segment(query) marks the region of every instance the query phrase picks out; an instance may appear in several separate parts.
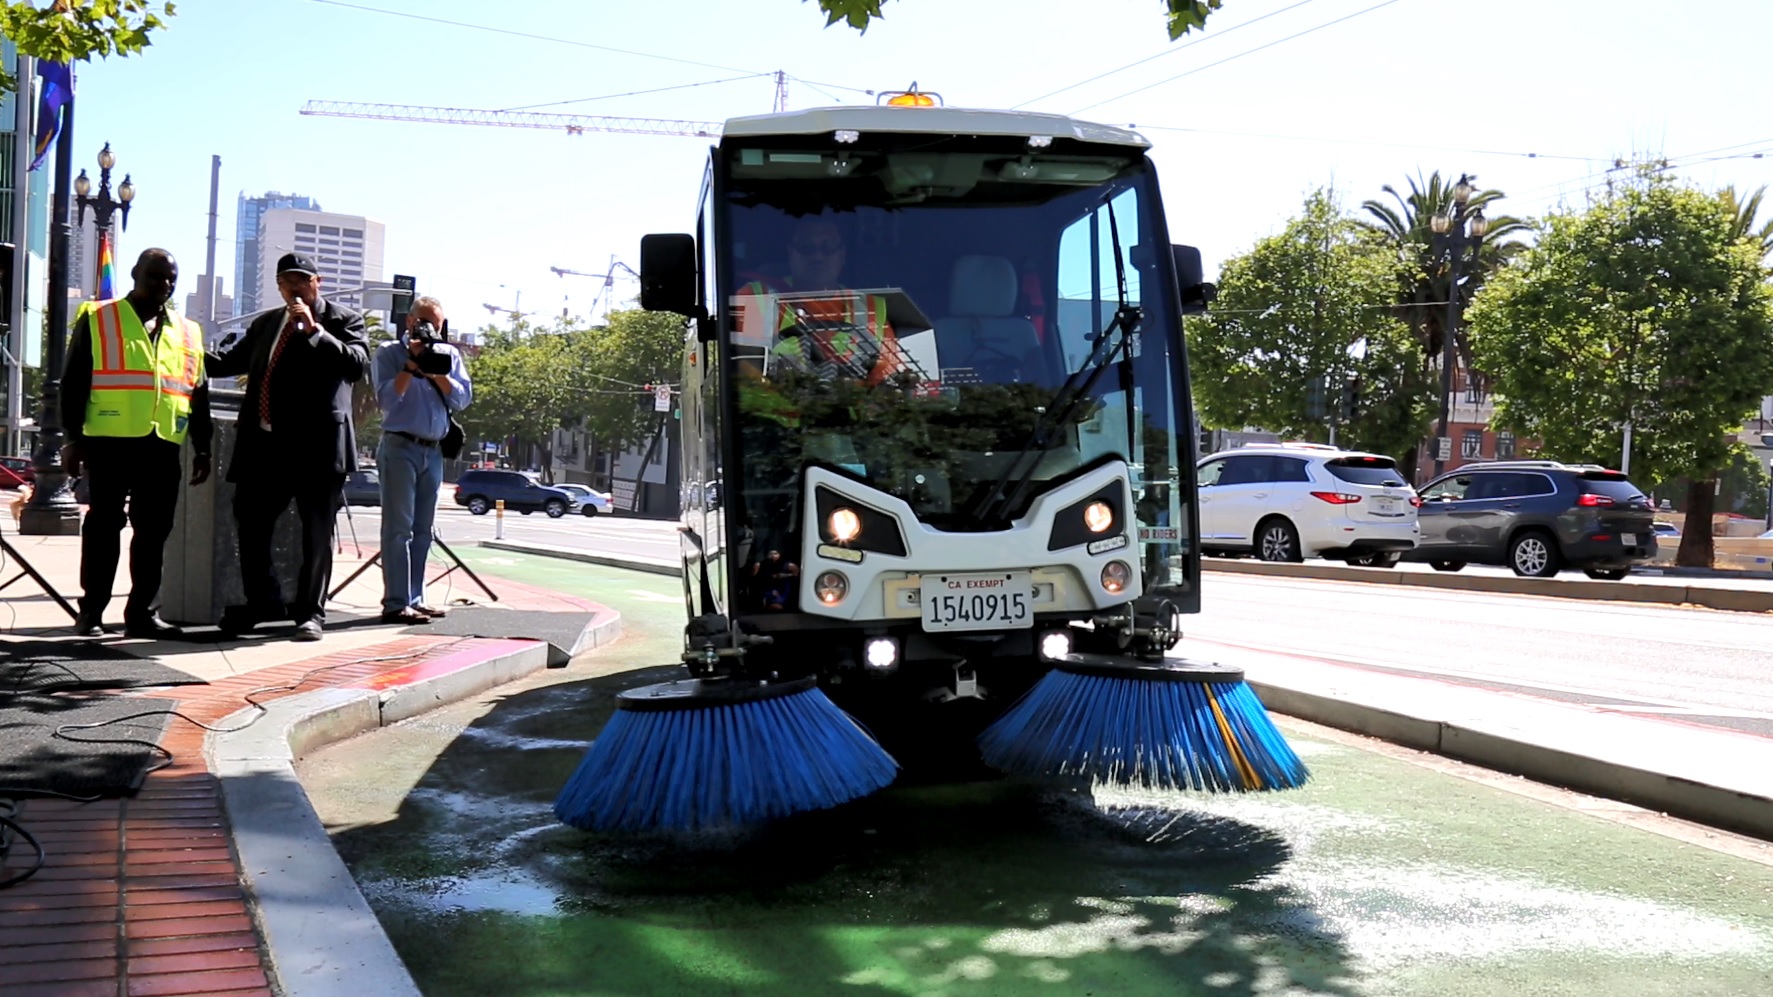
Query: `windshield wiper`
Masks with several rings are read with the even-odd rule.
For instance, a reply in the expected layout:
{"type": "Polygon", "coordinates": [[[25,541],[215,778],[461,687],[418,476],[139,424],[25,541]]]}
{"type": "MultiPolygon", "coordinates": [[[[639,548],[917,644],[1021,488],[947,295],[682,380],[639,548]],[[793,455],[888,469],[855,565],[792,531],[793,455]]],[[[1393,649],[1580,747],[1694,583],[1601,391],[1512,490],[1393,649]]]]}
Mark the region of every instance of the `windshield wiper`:
{"type": "MultiPolygon", "coordinates": [[[[1063,383],[1045,408],[1026,445],[1013,458],[1006,470],[972,507],[971,518],[1001,528],[1008,527],[1010,512],[1020,506],[1033,484],[1033,475],[1057,435],[1054,430],[1067,424],[1079,406],[1089,397],[1117,351],[1123,366],[1131,361],[1131,338],[1143,319],[1142,309],[1129,304],[1125,264],[1112,203],[1106,203],[1117,278],[1118,303],[1114,318],[1096,335],[1090,356],[1063,383]]],[[[1131,405],[1131,390],[1129,385],[1127,404],[1131,405]]],[[[1129,437],[1129,448],[1135,444],[1129,437]]]]}

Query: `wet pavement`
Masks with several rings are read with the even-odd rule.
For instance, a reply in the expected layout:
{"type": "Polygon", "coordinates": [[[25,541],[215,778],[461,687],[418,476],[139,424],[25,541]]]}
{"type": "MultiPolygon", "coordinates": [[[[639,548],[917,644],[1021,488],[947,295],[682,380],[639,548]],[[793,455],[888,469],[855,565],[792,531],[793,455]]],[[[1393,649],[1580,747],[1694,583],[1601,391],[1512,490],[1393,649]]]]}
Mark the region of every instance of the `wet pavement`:
{"type": "Polygon", "coordinates": [[[1047,994],[1768,994],[1773,968],[1773,848],[1312,726],[1282,724],[1315,775],[1303,791],[1231,798],[1050,795],[1006,782],[894,789],[843,808],[732,837],[635,841],[594,836],[557,825],[550,804],[622,688],[675,675],[678,580],[504,555],[477,567],[608,604],[624,613],[623,639],[571,665],[320,751],[299,766],[305,786],[398,950],[426,994],[1047,994]]]}

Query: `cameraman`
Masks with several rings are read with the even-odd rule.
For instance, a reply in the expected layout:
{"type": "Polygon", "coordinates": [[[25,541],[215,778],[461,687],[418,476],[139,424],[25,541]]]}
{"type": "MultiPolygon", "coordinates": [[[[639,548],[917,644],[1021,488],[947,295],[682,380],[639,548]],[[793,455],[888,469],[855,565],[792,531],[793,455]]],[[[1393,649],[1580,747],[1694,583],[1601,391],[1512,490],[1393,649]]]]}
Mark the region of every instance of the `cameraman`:
{"type": "Polygon", "coordinates": [[[406,338],[382,345],[374,356],[373,377],[383,421],[383,434],[378,450],[382,521],[381,548],[384,583],[382,623],[418,624],[445,615],[445,610],[424,604],[425,563],[432,540],[432,528],[442,476],[442,443],[450,429],[450,413],[464,409],[471,400],[471,383],[460,353],[444,341],[445,317],[440,301],[426,295],[415,300],[406,322],[406,338]]]}

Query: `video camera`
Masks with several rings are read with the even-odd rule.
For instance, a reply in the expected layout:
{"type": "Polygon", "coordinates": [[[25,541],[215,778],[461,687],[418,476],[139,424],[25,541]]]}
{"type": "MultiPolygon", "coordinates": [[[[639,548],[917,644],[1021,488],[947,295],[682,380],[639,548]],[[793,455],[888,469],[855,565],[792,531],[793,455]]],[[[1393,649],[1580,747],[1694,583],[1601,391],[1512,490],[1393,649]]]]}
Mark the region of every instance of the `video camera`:
{"type": "Polygon", "coordinates": [[[423,344],[423,349],[413,356],[413,361],[422,373],[429,375],[447,374],[452,368],[453,360],[450,354],[437,349],[438,345],[446,341],[447,331],[441,331],[428,320],[418,320],[408,334],[408,342],[417,342],[423,344]]]}

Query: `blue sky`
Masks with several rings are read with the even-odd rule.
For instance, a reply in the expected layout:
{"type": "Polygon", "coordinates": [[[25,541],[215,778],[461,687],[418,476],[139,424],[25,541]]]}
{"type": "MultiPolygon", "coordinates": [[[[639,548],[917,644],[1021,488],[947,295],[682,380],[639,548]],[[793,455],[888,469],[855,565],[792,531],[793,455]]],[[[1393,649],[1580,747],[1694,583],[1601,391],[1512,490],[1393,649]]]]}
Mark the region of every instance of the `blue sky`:
{"type": "Polygon", "coordinates": [[[1167,42],[1159,0],[894,0],[866,35],[824,24],[816,5],[798,0],[740,0],[699,4],[544,0],[526,4],[462,0],[187,0],[146,54],[79,67],[76,163],[96,173],[92,156],[108,140],[139,190],[119,262],[156,243],[176,253],[189,291],[203,268],[210,155],[223,157],[217,272],[232,282],[234,196],[273,189],[315,196],[327,210],[366,214],[387,224],[387,270],[418,275],[422,292],[441,295],[458,329],[490,320],[483,304],[554,314],[589,309],[600,282],[551,274],[550,266],[601,274],[613,257],[635,266],[642,233],[689,230],[708,140],[317,118],[297,113],[309,98],[499,109],[600,97],[538,110],[713,121],[770,111],[775,81],[764,73],[788,72],[790,108],[874,102],[863,92],[919,84],[964,107],[1026,107],[1141,128],[1155,144],[1173,237],[1200,245],[1210,268],[1279,229],[1314,187],[1333,184],[1350,206],[1418,173],[1467,171],[1510,195],[1503,208],[1527,216],[1585,199],[1617,157],[1672,157],[1693,183],[1754,188],[1773,179],[1773,126],[1759,121],[1765,39],[1773,36],[1773,5],[1753,0],[1477,0],[1227,0],[1205,34],[1167,42]],[[1048,97],[1055,91],[1143,60],[1142,64],[1048,97]],[[484,26],[460,27],[365,8],[484,26]]]}

